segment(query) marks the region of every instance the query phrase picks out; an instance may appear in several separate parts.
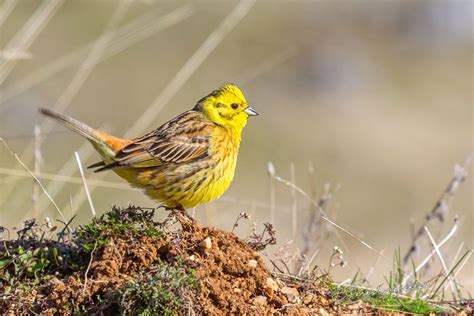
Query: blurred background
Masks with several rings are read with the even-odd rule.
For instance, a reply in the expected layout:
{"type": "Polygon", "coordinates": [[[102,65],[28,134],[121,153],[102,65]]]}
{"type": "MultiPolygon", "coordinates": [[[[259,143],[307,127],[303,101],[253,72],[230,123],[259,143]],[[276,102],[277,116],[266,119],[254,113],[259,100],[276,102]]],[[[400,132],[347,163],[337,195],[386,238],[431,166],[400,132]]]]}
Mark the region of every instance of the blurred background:
{"type": "MultiPolygon", "coordinates": [[[[308,198],[269,176],[267,162],[272,161],[276,175],[292,182],[314,199],[320,198],[328,186],[333,194],[326,208],[329,217],[390,258],[398,247],[403,255],[411,245],[413,229],[420,227],[451,179],[455,165],[465,160],[473,146],[473,4],[470,0],[410,1],[198,1],[118,1],[2,0],[0,4],[0,135],[28,168],[36,173],[44,187],[67,219],[76,214],[73,226],[88,222],[92,216],[73,152],[78,151],[84,166],[97,162],[97,156],[82,138],[39,116],[38,107],[56,109],[117,136],[137,137],[155,128],[180,113],[193,107],[196,101],[223,83],[232,82],[241,87],[248,101],[261,115],[250,120],[244,132],[235,179],[229,190],[220,200],[197,207],[195,215],[201,223],[230,231],[240,212],[252,214],[251,220],[241,220],[235,232],[242,237],[248,236],[254,227],[261,232],[263,222],[274,221],[278,244],[266,252],[269,257],[290,241],[281,251],[291,255],[304,247],[304,235],[313,209],[308,198]]],[[[25,169],[2,144],[0,148],[0,226],[20,227],[23,220],[33,217],[61,219],[56,209],[25,169]]],[[[335,227],[318,224],[309,256],[320,249],[313,262],[326,268],[334,245],[343,249],[347,267],[333,269],[338,280],[352,277],[358,269],[366,275],[373,266],[371,281],[377,286],[390,271],[391,263],[335,227]]],[[[453,227],[455,215],[459,217],[459,228],[443,249],[449,264],[459,249],[470,250],[474,246],[472,168],[467,179],[458,189],[443,223],[432,221],[429,227],[438,242],[453,227]]],[[[87,169],[85,173],[95,209],[99,215],[112,206],[131,204],[152,207],[156,205],[139,191],[131,189],[112,173],[94,174],[87,169]]],[[[470,259],[457,278],[467,290],[474,291],[474,264],[470,259]]],[[[424,236],[420,243],[422,247],[415,257],[418,263],[432,248],[424,236]]]]}

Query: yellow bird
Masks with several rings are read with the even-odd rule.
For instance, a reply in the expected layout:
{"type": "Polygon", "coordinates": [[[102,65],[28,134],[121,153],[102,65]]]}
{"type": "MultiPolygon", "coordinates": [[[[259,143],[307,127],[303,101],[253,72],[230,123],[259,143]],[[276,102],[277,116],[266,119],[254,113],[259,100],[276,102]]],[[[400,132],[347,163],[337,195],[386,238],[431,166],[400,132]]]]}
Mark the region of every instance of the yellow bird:
{"type": "Polygon", "coordinates": [[[181,114],[144,136],[130,140],[118,138],[93,128],[68,116],[46,109],[40,109],[41,113],[57,121],[68,128],[87,138],[104,160],[91,166],[97,172],[107,170],[111,170],[137,188],[142,188],[149,197],[160,202],[169,209],[183,210],[220,197],[228,188],[234,176],[242,130],[246,124],[248,117],[259,115],[256,111],[248,105],[240,89],[234,85],[227,84],[214,91],[197,102],[193,109],[181,114]]]}

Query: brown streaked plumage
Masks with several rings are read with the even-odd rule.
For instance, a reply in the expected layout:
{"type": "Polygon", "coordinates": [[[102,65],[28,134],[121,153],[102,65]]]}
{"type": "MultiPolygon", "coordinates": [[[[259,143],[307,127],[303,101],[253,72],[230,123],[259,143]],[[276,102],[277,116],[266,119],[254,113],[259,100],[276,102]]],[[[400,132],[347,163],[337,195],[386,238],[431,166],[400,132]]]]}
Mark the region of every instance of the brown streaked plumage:
{"type": "Polygon", "coordinates": [[[121,139],[94,129],[70,117],[43,108],[41,112],[80,134],[88,139],[104,160],[91,166],[96,172],[111,170],[126,180],[133,186],[144,189],[147,195],[171,208],[188,208],[217,198],[224,193],[232,181],[236,164],[242,130],[246,123],[248,116],[257,115],[256,111],[248,106],[240,90],[235,85],[225,85],[199,101],[193,109],[185,112],[144,136],[129,140],[121,139]]]}

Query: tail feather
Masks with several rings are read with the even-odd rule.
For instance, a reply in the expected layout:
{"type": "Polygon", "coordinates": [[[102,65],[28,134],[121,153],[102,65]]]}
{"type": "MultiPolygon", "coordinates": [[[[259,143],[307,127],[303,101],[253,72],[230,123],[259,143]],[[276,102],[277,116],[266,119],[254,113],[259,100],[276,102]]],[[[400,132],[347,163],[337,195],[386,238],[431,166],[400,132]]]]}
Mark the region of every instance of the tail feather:
{"type": "Polygon", "coordinates": [[[64,126],[94,142],[101,142],[101,139],[95,135],[95,130],[91,127],[75,119],[65,115],[45,108],[41,108],[40,111],[43,115],[47,116],[55,120],[64,126]]]}
{"type": "Polygon", "coordinates": [[[126,143],[126,141],[117,138],[102,132],[96,130],[86,124],[79,121],[75,119],[60,113],[47,109],[41,108],[40,111],[42,114],[55,120],[62,125],[81,135],[89,140],[104,159],[106,164],[114,161],[114,158],[116,149],[115,147],[121,146],[121,142],[126,143]]]}
{"type": "Polygon", "coordinates": [[[105,166],[105,163],[103,161],[99,161],[101,162],[98,162],[88,166],[87,168],[91,169],[105,166]]]}

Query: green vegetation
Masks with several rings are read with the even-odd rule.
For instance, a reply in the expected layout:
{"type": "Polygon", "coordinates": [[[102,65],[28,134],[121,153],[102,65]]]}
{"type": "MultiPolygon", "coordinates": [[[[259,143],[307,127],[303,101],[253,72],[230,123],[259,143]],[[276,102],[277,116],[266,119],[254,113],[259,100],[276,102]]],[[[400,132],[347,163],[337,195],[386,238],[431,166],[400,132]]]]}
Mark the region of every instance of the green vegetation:
{"type": "Polygon", "coordinates": [[[331,293],[337,304],[354,304],[360,301],[368,303],[372,307],[376,309],[382,309],[389,312],[402,312],[416,314],[441,313],[446,311],[438,307],[419,297],[412,298],[389,291],[385,291],[381,289],[373,289],[360,287],[352,285],[346,286],[332,284],[330,287],[331,293]]]}
{"type": "Polygon", "coordinates": [[[123,314],[138,315],[176,315],[188,302],[188,306],[193,295],[192,292],[197,286],[197,281],[195,278],[195,270],[187,268],[179,259],[175,267],[159,261],[153,268],[153,270],[138,274],[134,280],[125,284],[119,289],[120,295],[120,309],[123,314]]]}
{"type": "MultiPolygon", "coordinates": [[[[357,273],[350,284],[335,284],[331,277],[333,268],[346,265],[341,250],[335,246],[327,271],[316,266],[299,275],[292,274],[286,262],[281,259],[272,263],[279,272],[271,273],[257,262],[255,252],[276,243],[274,227],[266,224],[260,234],[255,232],[244,242],[234,235],[212,228],[203,228],[196,224],[184,224],[172,216],[161,223],[154,221],[154,209],[144,209],[130,206],[122,209],[116,207],[88,224],[71,229],[68,222],[59,234],[50,223],[40,224],[33,220],[25,222],[24,228],[17,231],[18,239],[0,242],[0,313],[23,314],[50,312],[61,314],[70,313],[75,314],[108,313],[126,315],[174,315],[188,311],[203,312],[220,306],[230,298],[250,311],[261,308],[261,313],[279,309],[289,312],[316,312],[321,308],[330,313],[371,313],[378,310],[416,314],[448,313],[453,311],[452,306],[470,313],[471,303],[452,305],[442,304],[443,296],[435,295],[447,280],[442,276],[427,283],[422,282],[414,270],[410,278],[401,267],[400,250],[395,253],[392,271],[387,278],[385,288],[371,288],[366,278],[357,273]],[[202,247],[201,242],[207,238],[213,239],[210,248],[202,247]],[[255,287],[251,292],[243,293],[252,283],[255,287]]],[[[460,256],[458,263],[465,258],[460,256]]]]}
{"type": "Polygon", "coordinates": [[[92,223],[79,227],[75,232],[76,237],[74,242],[86,252],[90,252],[95,248],[101,248],[107,243],[111,236],[124,235],[143,236],[158,237],[162,236],[162,232],[158,228],[160,224],[153,220],[154,213],[154,209],[139,208],[132,206],[124,209],[114,206],[110,212],[108,212],[97,218],[93,218],[92,223]]]}

